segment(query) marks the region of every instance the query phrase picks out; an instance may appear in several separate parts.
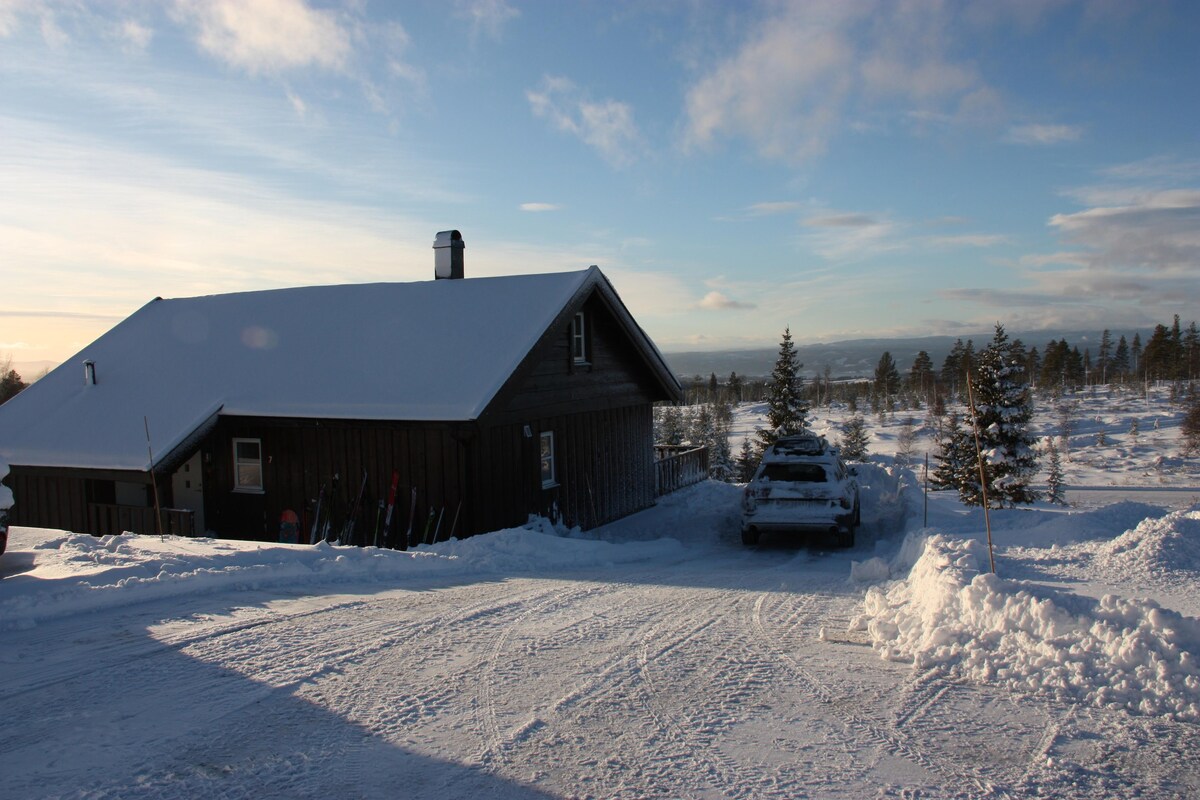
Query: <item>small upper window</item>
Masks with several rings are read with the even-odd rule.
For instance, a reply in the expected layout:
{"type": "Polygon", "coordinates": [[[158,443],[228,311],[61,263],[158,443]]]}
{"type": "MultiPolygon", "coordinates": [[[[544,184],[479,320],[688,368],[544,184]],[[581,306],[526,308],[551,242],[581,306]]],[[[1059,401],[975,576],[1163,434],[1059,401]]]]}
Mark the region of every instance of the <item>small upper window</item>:
{"type": "Polygon", "coordinates": [[[263,480],[261,439],[233,439],[235,491],[254,491],[261,492],[264,488],[263,480]]]}
{"type": "Polygon", "coordinates": [[[581,311],[576,313],[572,321],[571,332],[572,359],[575,364],[589,364],[586,330],[585,313],[581,311]]]}
{"type": "Polygon", "coordinates": [[[540,474],[543,488],[549,488],[557,485],[556,477],[554,435],[552,431],[545,431],[540,434],[540,474]]]}

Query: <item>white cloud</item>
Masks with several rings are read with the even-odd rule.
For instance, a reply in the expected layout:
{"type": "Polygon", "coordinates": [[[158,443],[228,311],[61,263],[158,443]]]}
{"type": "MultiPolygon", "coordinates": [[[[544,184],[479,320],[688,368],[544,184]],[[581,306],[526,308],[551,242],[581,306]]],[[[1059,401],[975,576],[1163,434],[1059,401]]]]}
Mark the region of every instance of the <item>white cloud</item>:
{"type": "Polygon", "coordinates": [[[547,212],[560,210],[562,206],[555,204],[547,203],[531,202],[520,204],[520,210],[528,212],[547,212]]]}
{"type": "Polygon", "coordinates": [[[461,0],[458,4],[458,15],[468,20],[471,26],[471,35],[473,39],[485,35],[494,40],[499,40],[502,36],[504,26],[510,21],[520,16],[520,12],[503,0],[461,0]]]}
{"type": "Polygon", "coordinates": [[[713,290],[706,294],[698,303],[696,307],[707,310],[717,310],[748,309],[755,308],[754,304],[740,302],[730,298],[721,292],[713,290]]]}
{"type": "Polygon", "coordinates": [[[1200,273],[1200,189],[1182,189],[1155,191],[1130,189],[1132,202],[1126,205],[1093,207],[1080,212],[1054,215],[1048,225],[1060,230],[1068,240],[1085,248],[1089,266],[1147,270],[1158,272],[1183,272],[1200,273]]]}
{"type": "Polygon", "coordinates": [[[595,102],[588,100],[570,80],[559,76],[545,76],[538,90],[526,90],[526,96],[534,116],[548,120],[557,129],[575,136],[594,149],[613,166],[627,166],[636,160],[638,152],[642,149],[642,138],[634,121],[632,106],[612,99],[595,102]]]}
{"type": "Polygon", "coordinates": [[[119,24],[117,29],[119,38],[123,43],[124,49],[128,52],[142,52],[149,46],[154,34],[153,30],[137,21],[130,19],[119,24]]]}
{"type": "Polygon", "coordinates": [[[784,3],[782,11],[763,20],[732,54],[720,60],[687,91],[685,148],[709,147],[725,136],[749,139],[764,157],[800,163],[824,152],[829,140],[848,123],[845,119],[852,111],[857,121],[874,112],[892,113],[916,123],[975,124],[991,122],[1000,100],[967,59],[953,59],[949,54],[956,15],[942,3],[784,3]]]}
{"type": "Polygon", "coordinates": [[[1005,137],[1006,141],[1016,144],[1049,145],[1078,141],[1083,136],[1083,129],[1079,126],[1060,124],[1024,124],[1010,127],[1005,137]]]}
{"type": "Polygon", "coordinates": [[[219,60],[252,73],[277,73],[303,67],[316,66],[334,70],[343,70],[350,51],[350,36],[332,11],[313,9],[301,0],[256,0],[250,3],[239,0],[175,0],[179,19],[194,26],[196,39],[201,48],[219,60]]]}

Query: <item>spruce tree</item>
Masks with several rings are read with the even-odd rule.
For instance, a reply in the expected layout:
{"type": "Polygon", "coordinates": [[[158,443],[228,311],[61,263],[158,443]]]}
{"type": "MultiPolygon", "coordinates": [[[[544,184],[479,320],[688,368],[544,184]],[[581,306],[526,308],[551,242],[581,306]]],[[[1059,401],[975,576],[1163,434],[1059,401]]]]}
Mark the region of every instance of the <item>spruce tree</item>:
{"type": "Polygon", "coordinates": [[[767,427],[757,429],[758,444],[760,452],[764,451],[781,436],[796,434],[805,429],[808,405],[803,395],[802,381],[799,374],[802,364],[798,361],[789,328],[785,329],[780,345],[780,349],[767,390],[767,427]]]}
{"type": "Polygon", "coordinates": [[[874,389],[876,394],[880,396],[884,404],[890,408],[892,399],[900,389],[901,379],[894,360],[889,351],[884,351],[876,367],[874,374],[874,389]]]}
{"type": "Polygon", "coordinates": [[[758,460],[756,459],[750,439],[746,438],[743,442],[735,462],[735,473],[737,482],[746,483],[752,479],[758,464],[758,460]]]}
{"type": "Polygon", "coordinates": [[[978,477],[974,447],[971,430],[963,425],[958,413],[952,412],[948,415],[945,427],[945,434],[941,441],[936,465],[931,475],[931,481],[938,489],[957,489],[961,497],[974,496],[978,493],[978,477]]]}
{"type": "Polygon", "coordinates": [[[1066,502],[1063,490],[1063,478],[1061,458],[1053,437],[1048,437],[1046,443],[1046,449],[1048,461],[1047,480],[1047,500],[1052,503],[1065,506],[1066,502]]]}
{"type": "Polygon", "coordinates": [[[1185,414],[1181,422],[1180,428],[1182,436],[1182,452],[1184,456],[1189,457],[1196,455],[1200,450],[1200,398],[1193,392],[1185,414]]]}
{"type": "Polygon", "coordinates": [[[859,414],[854,414],[843,425],[839,447],[841,455],[846,461],[862,461],[868,452],[869,440],[864,418],[859,414]]]}
{"type": "Polygon", "coordinates": [[[1029,426],[1032,416],[1030,393],[1021,368],[1010,362],[1010,343],[1002,325],[997,323],[993,340],[980,354],[974,404],[975,424],[984,458],[989,503],[1000,508],[1036,501],[1037,495],[1029,483],[1037,469],[1037,456],[1029,426]]]}

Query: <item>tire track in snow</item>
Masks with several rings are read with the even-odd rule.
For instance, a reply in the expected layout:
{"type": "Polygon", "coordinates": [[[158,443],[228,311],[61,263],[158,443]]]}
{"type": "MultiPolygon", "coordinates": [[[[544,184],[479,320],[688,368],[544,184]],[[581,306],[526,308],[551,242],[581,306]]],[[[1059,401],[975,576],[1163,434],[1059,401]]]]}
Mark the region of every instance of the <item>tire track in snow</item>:
{"type": "MultiPolygon", "coordinates": [[[[780,644],[779,636],[769,631],[764,620],[763,608],[771,594],[763,593],[754,601],[751,617],[752,628],[760,642],[768,647],[793,675],[801,681],[801,685],[814,699],[832,709],[848,728],[856,732],[858,738],[866,739],[882,747],[891,754],[902,757],[942,779],[947,787],[972,786],[974,796],[987,797],[1011,797],[1005,789],[973,774],[949,768],[941,760],[927,754],[909,737],[899,730],[890,730],[858,714],[837,696],[831,687],[818,679],[815,674],[796,659],[780,644]]],[[[813,601],[809,598],[805,602],[810,608],[813,601]]]]}

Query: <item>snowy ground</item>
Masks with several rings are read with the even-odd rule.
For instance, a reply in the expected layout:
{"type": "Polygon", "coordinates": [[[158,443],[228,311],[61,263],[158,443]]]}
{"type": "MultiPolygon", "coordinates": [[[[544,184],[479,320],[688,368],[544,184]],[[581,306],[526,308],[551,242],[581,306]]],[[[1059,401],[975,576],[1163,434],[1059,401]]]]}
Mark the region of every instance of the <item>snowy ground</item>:
{"type": "Polygon", "coordinates": [[[97,538],[29,528],[14,529],[0,579],[0,768],[6,797],[427,797],[815,797],[819,798],[1200,797],[1200,596],[1200,477],[1177,453],[1177,415],[1161,399],[1124,409],[1119,398],[1097,397],[1089,412],[1108,421],[1107,445],[1080,429],[1066,470],[1076,507],[1041,506],[991,514],[997,575],[989,574],[982,512],[963,509],[947,492],[932,495],[926,512],[918,474],[891,466],[892,421],[874,432],[875,463],[862,468],[864,529],[851,552],[773,542],[746,549],[737,537],[738,488],[709,482],[663,499],[657,507],[583,536],[542,528],[510,530],[412,552],[133,536],[97,538]],[[1138,445],[1125,439],[1130,414],[1160,415],[1158,432],[1147,415],[1138,445]]]}

